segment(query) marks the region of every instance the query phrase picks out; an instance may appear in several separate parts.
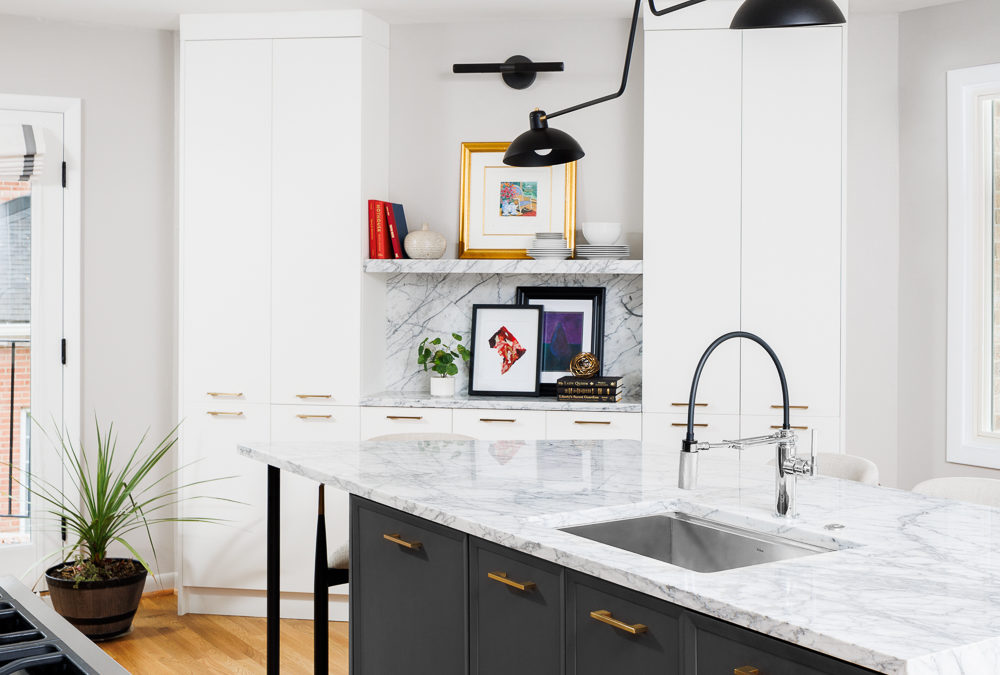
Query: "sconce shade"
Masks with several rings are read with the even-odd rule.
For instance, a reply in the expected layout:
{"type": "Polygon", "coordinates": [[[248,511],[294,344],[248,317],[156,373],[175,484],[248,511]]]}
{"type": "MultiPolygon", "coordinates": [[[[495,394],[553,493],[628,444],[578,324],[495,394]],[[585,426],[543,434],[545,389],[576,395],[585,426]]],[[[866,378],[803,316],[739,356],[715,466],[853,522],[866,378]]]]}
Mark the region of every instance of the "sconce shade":
{"type": "Polygon", "coordinates": [[[745,0],[736,13],[730,25],[730,29],[745,29],[795,27],[820,25],[841,24],[847,21],[834,0],[745,0]]]}
{"type": "Polygon", "coordinates": [[[552,166],[572,162],[582,158],[585,154],[578,142],[570,135],[560,130],[548,127],[544,111],[534,111],[529,116],[531,128],[517,137],[509,146],[502,161],[507,165],[525,167],[552,166]]]}

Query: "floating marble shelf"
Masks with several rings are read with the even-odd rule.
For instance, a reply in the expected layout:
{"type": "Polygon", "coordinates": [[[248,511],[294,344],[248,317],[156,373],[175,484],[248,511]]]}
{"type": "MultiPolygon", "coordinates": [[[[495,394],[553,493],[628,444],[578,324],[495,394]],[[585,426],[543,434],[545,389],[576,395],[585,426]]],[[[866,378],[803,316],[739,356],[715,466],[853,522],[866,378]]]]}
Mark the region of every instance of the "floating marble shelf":
{"type": "Polygon", "coordinates": [[[365,272],[383,274],[535,274],[583,274],[606,275],[641,275],[643,270],[643,260],[496,260],[486,259],[380,260],[365,260],[363,268],[365,272]]]}
{"type": "Polygon", "coordinates": [[[359,405],[366,407],[394,407],[472,409],[578,411],[579,412],[641,412],[641,399],[627,396],[617,403],[581,402],[562,402],[550,397],[507,397],[485,398],[457,395],[451,398],[433,397],[423,392],[399,392],[387,391],[363,397],[359,405]]]}

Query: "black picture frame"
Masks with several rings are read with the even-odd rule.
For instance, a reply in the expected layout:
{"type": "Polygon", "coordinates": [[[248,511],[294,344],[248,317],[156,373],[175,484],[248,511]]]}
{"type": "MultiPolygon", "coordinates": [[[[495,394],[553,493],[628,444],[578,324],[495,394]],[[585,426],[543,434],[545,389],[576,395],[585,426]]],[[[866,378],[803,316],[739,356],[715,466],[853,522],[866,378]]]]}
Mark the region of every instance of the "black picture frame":
{"type": "MultiPolygon", "coordinates": [[[[594,353],[601,365],[598,376],[603,375],[604,363],[604,335],[606,292],[606,287],[564,287],[542,286],[523,286],[516,289],[516,304],[520,306],[541,306],[543,310],[543,333],[544,331],[544,321],[545,301],[568,300],[589,300],[592,304],[592,317],[591,344],[589,349],[583,344],[581,351],[594,353]]],[[[540,385],[540,394],[544,396],[557,396],[555,382],[541,382],[546,373],[555,373],[568,374],[567,371],[546,371],[540,367],[539,375],[540,385]]],[[[544,333],[542,339],[544,345],[544,333]]]]}
{"type": "MultiPolygon", "coordinates": [[[[470,347],[468,396],[539,396],[539,370],[541,362],[540,354],[543,310],[538,306],[496,305],[474,304],[472,308],[472,323],[470,347]],[[509,314],[519,324],[521,335],[513,335],[523,347],[533,351],[528,361],[522,362],[523,366],[528,366],[527,372],[518,373],[520,382],[524,382],[524,387],[506,389],[482,388],[484,374],[477,374],[477,361],[481,365],[485,362],[480,343],[484,333],[480,323],[487,311],[496,311],[509,314]],[[526,336],[522,332],[527,328],[535,334],[526,336]],[[535,361],[533,367],[529,364],[531,360],[535,361]]],[[[496,320],[492,320],[490,326],[485,328],[490,334],[487,340],[494,336],[496,320]]],[[[510,369],[517,366],[516,361],[510,369]]]]}

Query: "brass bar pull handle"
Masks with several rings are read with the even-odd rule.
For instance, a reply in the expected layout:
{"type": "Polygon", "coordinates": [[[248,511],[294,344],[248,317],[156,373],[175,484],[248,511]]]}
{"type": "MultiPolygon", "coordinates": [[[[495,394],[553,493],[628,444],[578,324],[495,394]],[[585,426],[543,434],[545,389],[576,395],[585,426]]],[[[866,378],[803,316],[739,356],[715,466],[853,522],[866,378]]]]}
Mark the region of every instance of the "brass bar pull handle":
{"type": "Polygon", "coordinates": [[[575,420],[573,424],[586,425],[611,425],[611,421],[601,421],[579,420],[575,420]]]}
{"type": "MultiPolygon", "coordinates": [[[[789,409],[804,410],[810,409],[808,405],[790,405],[789,409]]],[[[771,405],[770,407],[773,409],[783,409],[784,405],[771,405]]]]}
{"type": "MultiPolygon", "coordinates": [[[[679,407],[689,407],[689,403],[685,402],[684,403],[678,402],[672,402],[670,406],[679,407]]],[[[695,407],[706,407],[710,404],[706,403],[695,402],[695,407]]]]}
{"type": "MultiPolygon", "coordinates": [[[[794,430],[807,430],[810,428],[807,426],[793,426],[795,425],[789,427],[794,430]]],[[[779,429],[783,428],[782,425],[770,425],[770,429],[779,429]]]]}
{"type": "MultiPolygon", "coordinates": [[[[676,427],[685,427],[688,425],[682,422],[675,422],[670,425],[676,427]]],[[[706,428],[709,426],[708,423],[696,423],[692,426],[697,427],[706,428]]]]}
{"type": "Polygon", "coordinates": [[[633,635],[638,635],[648,632],[648,627],[642,624],[628,624],[613,618],[612,613],[607,610],[596,610],[590,612],[590,617],[633,635]]]}
{"type": "Polygon", "coordinates": [[[223,392],[207,392],[208,396],[216,398],[221,397],[236,398],[240,398],[244,396],[244,393],[240,392],[233,393],[223,392]]]}
{"type": "Polygon", "coordinates": [[[418,550],[422,548],[422,543],[418,541],[409,542],[401,538],[399,533],[387,533],[382,536],[386,540],[404,547],[411,550],[418,550]]]}
{"type": "Polygon", "coordinates": [[[515,423],[516,419],[491,418],[480,418],[479,421],[486,423],[515,423]]]}
{"type": "Polygon", "coordinates": [[[221,411],[207,411],[207,414],[214,416],[231,416],[236,417],[245,415],[242,411],[231,412],[221,411]]]}
{"type": "Polygon", "coordinates": [[[296,397],[300,399],[329,399],[333,398],[331,394],[296,394],[296,397]]]}
{"type": "Polygon", "coordinates": [[[734,668],[733,675],[759,675],[760,672],[758,668],[751,666],[742,666],[740,667],[734,668]]]}
{"type": "Polygon", "coordinates": [[[333,414],[297,414],[296,416],[300,419],[331,419],[333,414]]]}
{"type": "Polygon", "coordinates": [[[505,572],[488,572],[488,578],[499,582],[521,591],[529,591],[536,588],[536,583],[529,581],[523,582],[519,582],[509,579],[505,572]]]}
{"type": "Polygon", "coordinates": [[[388,415],[385,419],[394,420],[421,420],[424,418],[421,416],[396,416],[388,415]]]}

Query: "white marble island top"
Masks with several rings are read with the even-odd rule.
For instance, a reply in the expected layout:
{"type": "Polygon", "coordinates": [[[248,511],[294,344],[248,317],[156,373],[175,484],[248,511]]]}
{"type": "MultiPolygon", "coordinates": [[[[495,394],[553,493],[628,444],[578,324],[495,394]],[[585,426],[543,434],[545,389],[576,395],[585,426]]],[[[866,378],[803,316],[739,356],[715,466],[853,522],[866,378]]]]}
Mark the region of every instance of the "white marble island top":
{"type": "Polygon", "coordinates": [[[424,442],[300,443],[249,443],[239,448],[241,454],[456,529],[786,641],[884,673],[1000,674],[1000,510],[923,497],[910,493],[826,478],[798,479],[799,518],[789,521],[773,517],[773,468],[740,463],[734,451],[702,453],[698,490],[677,489],[677,449],[629,441],[566,441],[424,442]],[[555,528],[667,511],[678,510],[811,542],[849,548],[800,558],[706,574],[694,572],[559,531],[555,528]],[[823,528],[831,523],[845,526],[833,531],[823,528]]]}

